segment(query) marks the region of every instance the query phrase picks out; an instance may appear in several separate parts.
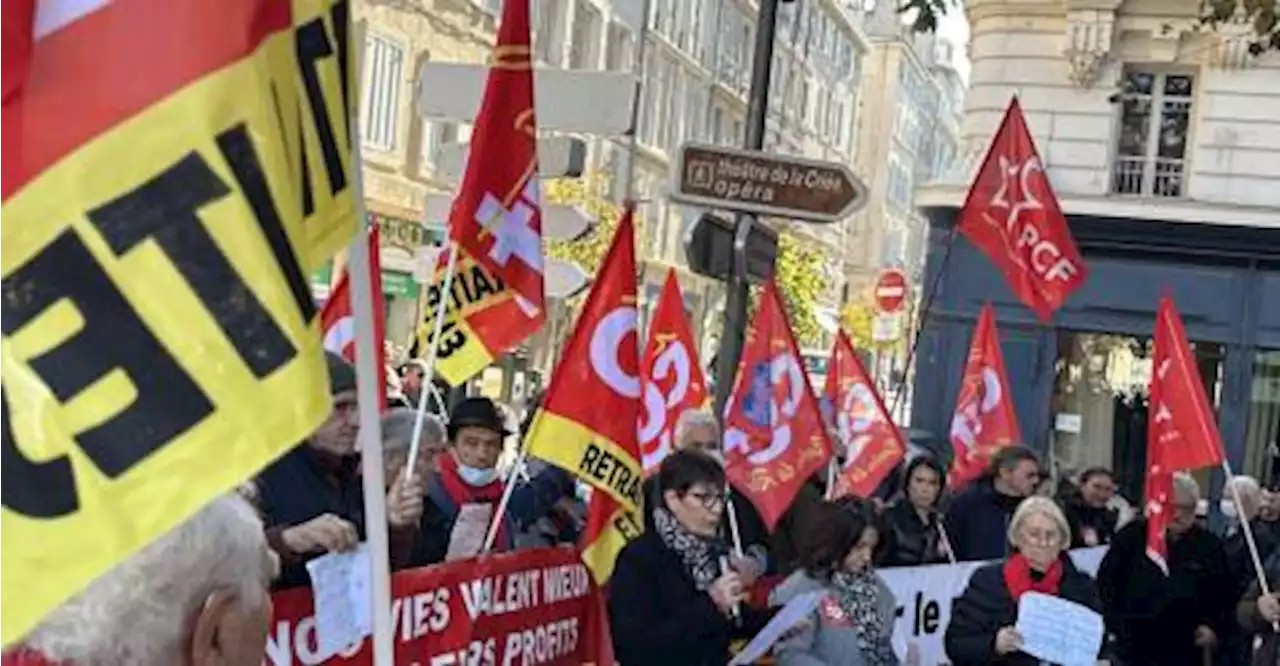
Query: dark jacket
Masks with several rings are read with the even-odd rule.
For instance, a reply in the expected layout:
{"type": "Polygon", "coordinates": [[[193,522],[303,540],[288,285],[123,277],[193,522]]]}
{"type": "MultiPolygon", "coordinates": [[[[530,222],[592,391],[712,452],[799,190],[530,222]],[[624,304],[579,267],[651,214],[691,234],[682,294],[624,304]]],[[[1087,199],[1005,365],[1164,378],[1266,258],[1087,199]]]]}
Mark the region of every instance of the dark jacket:
{"type": "MultiPolygon", "coordinates": [[[[947,627],[944,639],[946,652],[953,666],[976,666],[994,664],[1005,666],[1034,666],[1040,663],[1037,659],[1019,651],[999,658],[994,651],[996,633],[1003,627],[1017,625],[1017,606],[1005,584],[1001,562],[984,566],[975,571],[963,593],[953,602],[951,619],[947,627]]],[[[1064,569],[1058,597],[1099,611],[1101,606],[1093,579],[1077,569],[1065,552],[1061,557],[1064,569]]]]}
{"type": "MultiPolygon", "coordinates": [[[[776,559],[770,555],[769,532],[759,512],[748,498],[739,493],[732,493],[731,498],[734,515],[744,551],[759,554],[764,561],[766,574],[776,573],[776,559]]],[[[642,488],[645,499],[645,531],[650,532],[655,530],[653,512],[655,508],[664,506],[664,501],[658,487],[657,476],[653,475],[643,481],[642,488]]],[[[732,536],[729,515],[726,511],[721,528],[721,537],[732,544],[732,536]]]]}
{"type": "Polygon", "coordinates": [[[1099,569],[1098,584],[1108,628],[1116,637],[1117,654],[1127,666],[1197,666],[1203,662],[1203,651],[1194,645],[1194,632],[1199,625],[1208,625],[1220,639],[1228,634],[1230,613],[1234,606],[1233,590],[1220,539],[1197,526],[1178,538],[1168,540],[1168,577],[1146,555],[1146,519],[1136,519],[1116,535],[1099,569]]]}
{"type": "Polygon", "coordinates": [[[679,554],[668,548],[657,531],[648,531],[628,544],[620,553],[608,589],[608,611],[616,660],[622,666],[722,666],[728,661],[730,640],[754,636],[767,622],[769,615],[744,604],[741,608],[741,620],[736,623],[720,612],[707,593],[698,591],[679,554]]]}
{"type": "MultiPolygon", "coordinates": [[[[268,543],[280,557],[281,571],[272,588],[276,590],[310,586],[310,579],[304,563],[325,553],[293,553],[284,545],[282,534],[285,529],[305,523],[325,513],[331,513],[354,524],[361,541],[366,539],[362,488],[358,456],[339,457],[328,455],[303,443],[264,470],[257,479],[255,485],[268,543]]],[[[403,558],[396,556],[406,548],[413,531],[391,530],[392,567],[403,564],[403,558]]]]}
{"type": "Polygon", "coordinates": [[[878,567],[914,566],[947,562],[946,556],[939,550],[940,534],[937,526],[939,517],[936,513],[931,515],[926,523],[907,498],[903,498],[886,510],[883,517],[886,530],[884,547],[878,567]]]}
{"type": "MultiPolygon", "coordinates": [[[[1255,580],[1248,587],[1236,606],[1236,617],[1244,633],[1251,637],[1255,636],[1262,639],[1257,651],[1252,654],[1252,666],[1280,666],[1280,636],[1272,625],[1265,620],[1258,610],[1257,602],[1262,590],[1255,580]]],[[[1273,553],[1267,560],[1264,566],[1266,572],[1268,585],[1274,594],[1280,584],[1280,553],[1273,553]]]]}
{"type": "MultiPolygon", "coordinates": [[[[527,481],[519,482],[513,491],[503,518],[505,522],[505,541],[494,544],[494,552],[513,551],[518,534],[552,512],[562,498],[574,496],[573,477],[558,467],[548,465],[527,481]]],[[[432,475],[427,481],[427,500],[419,529],[408,557],[408,566],[417,567],[436,564],[444,561],[459,510],[457,503],[452,499],[438,475],[432,475]]]]}
{"type": "Polygon", "coordinates": [[[995,490],[993,480],[989,477],[981,477],[954,497],[946,511],[944,524],[957,560],[961,561],[1002,559],[1010,553],[1007,536],[1008,524],[1014,510],[1023,498],[1004,495],[995,490]]]}
{"type": "Polygon", "coordinates": [[[1096,546],[1109,544],[1114,537],[1118,520],[1118,511],[1107,507],[1094,507],[1085,503],[1078,490],[1070,493],[1060,499],[1060,503],[1071,530],[1071,547],[1075,548],[1096,546]],[[1093,542],[1086,538],[1090,533],[1093,537],[1093,542]]]}
{"type": "Polygon", "coordinates": [[[769,539],[770,546],[771,572],[787,577],[798,568],[798,544],[799,533],[805,523],[804,516],[815,506],[824,502],[824,488],[812,479],[801,487],[791,505],[781,516],[775,529],[769,539]]]}

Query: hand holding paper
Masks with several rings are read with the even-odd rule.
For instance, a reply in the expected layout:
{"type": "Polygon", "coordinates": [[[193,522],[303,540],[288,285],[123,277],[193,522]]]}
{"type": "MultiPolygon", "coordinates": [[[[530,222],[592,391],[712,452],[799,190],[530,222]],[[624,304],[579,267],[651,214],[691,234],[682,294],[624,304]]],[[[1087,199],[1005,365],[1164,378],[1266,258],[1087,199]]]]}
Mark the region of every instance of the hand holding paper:
{"type": "Polygon", "coordinates": [[[1032,592],[1022,595],[1019,603],[1016,630],[1022,637],[1021,651],[1040,659],[1065,666],[1094,666],[1105,633],[1102,616],[1085,606],[1053,596],[1032,592]]]}
{"type": "Polygon", "coordinates": [[[362,543],[350,552],[328,554],[310,561],[306,565],[313,584],[318,657],[327,659],[350,645],[361,641],[372,633],[371,576],[370,556],[367,544],[362,543]]]}

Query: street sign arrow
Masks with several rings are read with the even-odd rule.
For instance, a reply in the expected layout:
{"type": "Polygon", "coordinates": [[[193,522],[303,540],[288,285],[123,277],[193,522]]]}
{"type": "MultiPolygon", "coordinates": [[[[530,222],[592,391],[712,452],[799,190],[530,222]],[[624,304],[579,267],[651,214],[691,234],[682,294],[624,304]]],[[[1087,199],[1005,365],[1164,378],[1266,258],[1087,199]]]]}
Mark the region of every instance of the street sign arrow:
{"type": "Polygon", "coordinates": [[[686,143],[681,148],[670,199],[680,203],[823,223],[834,223],[860,210],[867,202],[867,187],[846,165],[791,156],[702,144],[686,143]]]}

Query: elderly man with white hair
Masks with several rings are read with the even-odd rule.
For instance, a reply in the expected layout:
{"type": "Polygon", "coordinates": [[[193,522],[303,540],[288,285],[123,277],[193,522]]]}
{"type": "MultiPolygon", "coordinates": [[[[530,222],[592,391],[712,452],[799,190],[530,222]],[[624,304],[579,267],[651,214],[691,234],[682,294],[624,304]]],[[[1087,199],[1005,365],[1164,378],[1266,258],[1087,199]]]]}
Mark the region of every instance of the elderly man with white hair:
{"type": "Polygon", "coordinates": [[[1194,478],[1180,471],[1173,476],[1172,515],[1166,531],[1168,576],[1146,554],[1147,518],[1134,520],[1116,535],[1100,567],[1097,579],[1108,627],[1117,638],[1117,651],[1122,663],[1131,666],[1190,666],[1203,664],[1205,651],[1218,650],[1231,629],[1235,587],[1229,575],[1221,540],[1196,524],[1196,506],[1200,498],[1200,489],[1194,478]]]}
{"type": "Polygon", "coordinates": [[[20,665],[55,664],[63,666],[258,666],[262,663],[272,608],[268,588],[278,565],[264,538],[262,524],[249,502],[234,494],[217,498],[174,529],[89,584],[87,588],[44,618],[14,653],[6,654],[3,663],[20,665]]]}

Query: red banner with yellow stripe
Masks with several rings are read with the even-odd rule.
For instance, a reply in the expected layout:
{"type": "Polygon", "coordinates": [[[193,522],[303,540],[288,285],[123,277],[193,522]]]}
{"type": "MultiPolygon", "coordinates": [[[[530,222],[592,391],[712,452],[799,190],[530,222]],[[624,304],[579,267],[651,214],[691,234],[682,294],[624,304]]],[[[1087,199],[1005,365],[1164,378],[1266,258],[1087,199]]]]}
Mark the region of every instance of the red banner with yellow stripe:
{"type": "Polygon", "coordinates": [[[632,211],[626,210],[565,351],[553,375],[541,409],[537,413],[527,441],[528,453],[577,475],[595,488],[584,546],[584,559],[598,580],[607,579],[617,554],[629,539],[642,529],[642,476],[637,435],[641,389],[639,373],[637,290],[632,211]]]}
{"type": "Polygon", "coordinates": [[[356,232],[350,137],[351,81],[348,4],[326,0],[111,0],[17,0],[3,5],[3,223],[0,262],[3,281],[3,492],[3,644],[13,643],[67,597],[311,434],[331,408],[307,274],[356,232]]]}

